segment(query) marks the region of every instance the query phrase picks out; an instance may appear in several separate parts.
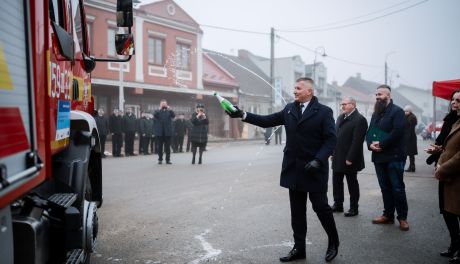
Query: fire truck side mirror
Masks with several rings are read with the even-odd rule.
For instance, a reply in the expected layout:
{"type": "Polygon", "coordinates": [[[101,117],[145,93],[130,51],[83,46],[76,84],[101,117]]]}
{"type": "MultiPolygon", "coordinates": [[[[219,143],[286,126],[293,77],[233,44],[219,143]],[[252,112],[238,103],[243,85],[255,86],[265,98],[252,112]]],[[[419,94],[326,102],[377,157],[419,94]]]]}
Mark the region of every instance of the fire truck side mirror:
{"type": "Polygon", "coordinates": [[[84,70],[88,73],[92,72],[94,69],[96,65],[96,61],[92,58],[88,56],[83,53],[83,58],[84,70]]]}
{"type": "Polygon", "coordinates": [[[127,34],[116,34],[115,39],[115,43],[116,51],[118,55],[126,55],[124,56],[130,55],[134,55],[134,40],[132,32],[127,34]]]}
{"type": "Polygon", "coordinates": [[[132,5],[132,0],[118,0],[117,3],[117,15],[116,13],[117,21],[117,26],[120,27],[132,27],[133,23],[133,12],[132,8],[133,4],[132,5]]]}

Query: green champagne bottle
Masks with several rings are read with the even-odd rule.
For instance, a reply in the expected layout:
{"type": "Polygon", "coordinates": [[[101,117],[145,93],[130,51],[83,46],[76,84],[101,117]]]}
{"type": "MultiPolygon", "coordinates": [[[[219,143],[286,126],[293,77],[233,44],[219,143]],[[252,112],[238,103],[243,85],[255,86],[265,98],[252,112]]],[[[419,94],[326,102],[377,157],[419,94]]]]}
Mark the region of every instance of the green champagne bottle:
{"type": "Polygon", "coordinates": [[[214,96],[216,96],[222,108],[228,112],[233,113],[237,111],[237,109],[235,108],[231,102],[221,96],[216,92],[213,92],[214,96]]]}

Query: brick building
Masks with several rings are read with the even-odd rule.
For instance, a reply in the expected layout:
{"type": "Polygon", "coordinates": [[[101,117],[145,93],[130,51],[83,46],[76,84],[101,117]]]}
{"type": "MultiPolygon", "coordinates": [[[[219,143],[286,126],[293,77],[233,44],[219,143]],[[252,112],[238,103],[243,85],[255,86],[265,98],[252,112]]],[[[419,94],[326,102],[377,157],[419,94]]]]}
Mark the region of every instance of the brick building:
{"type": "MultiPolygon", "coordinates": [[[[237,90],[238,86],[228,75],[227,82],[209,80],[203,85],[204,70],[213,71],[213,67],[219,68],[211,63],[204,67],[203,62],[204,56],[201,52],[202,30],[197,22],[172,0],[165,0],[139,6],[134,9],[134,24],[132,29],[135,42],[135,55],[129,62],[123,63],[109,62],[96,68],[92,73],[93,82],[92,89],[96,107],[101,107],[110,112],[113,108],[125,107],[132,107],[137,116],[143,111],[153,111],[158,108],[161,99],[166,99],[173,110],[177,113],[183,113],[187,116],[193,111],[197,103],[205,103],[210,121],[210,135],[224,136],[224,127],[212,122],[223,122],[223,113],[216,100],[212,95],[212,90],[218,90],[221,95],[231,99],[236,103],[238,98],[237,90]]],[[[117,31],[115,16],[116,0],[88,0],[85,7],[89,24],[90,46],[92,56],[99,57],[116,57],[114,38],[117,31]]]]}

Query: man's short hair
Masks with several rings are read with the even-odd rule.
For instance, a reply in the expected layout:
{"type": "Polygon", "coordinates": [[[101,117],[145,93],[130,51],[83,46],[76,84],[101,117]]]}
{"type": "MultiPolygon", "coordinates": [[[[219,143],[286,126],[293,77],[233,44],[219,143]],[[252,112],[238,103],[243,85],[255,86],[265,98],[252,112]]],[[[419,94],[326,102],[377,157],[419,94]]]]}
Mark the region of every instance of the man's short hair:
{"type": "Polygon", "coordinates": [[[313,79],[312,79],[308,77],[303,77],[299,78],[295,81],[298,82],[303,81],[310,82],[313,86],[314,84],[314,83],[313,79]]]}
{"type": "Polygon", "coordinates": [[[382,89],[380,88],[387,89],[391,92],[391,87],[389,85],[383,84],[379,86],[378,85],[377,89],[382,89]]]}

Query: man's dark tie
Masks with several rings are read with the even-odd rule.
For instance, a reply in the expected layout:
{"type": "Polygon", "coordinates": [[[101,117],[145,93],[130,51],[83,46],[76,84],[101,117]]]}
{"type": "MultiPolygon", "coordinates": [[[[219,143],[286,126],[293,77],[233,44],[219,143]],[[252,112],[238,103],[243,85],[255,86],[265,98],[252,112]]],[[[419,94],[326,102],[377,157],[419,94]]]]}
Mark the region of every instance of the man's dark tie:
{"type": "Polygon", "coordinates": [[[298,113],[299,117],[302,116],[302,115],[304,104],[300,103],[302,104],[299,104],[298,109],[298,113]]]}

